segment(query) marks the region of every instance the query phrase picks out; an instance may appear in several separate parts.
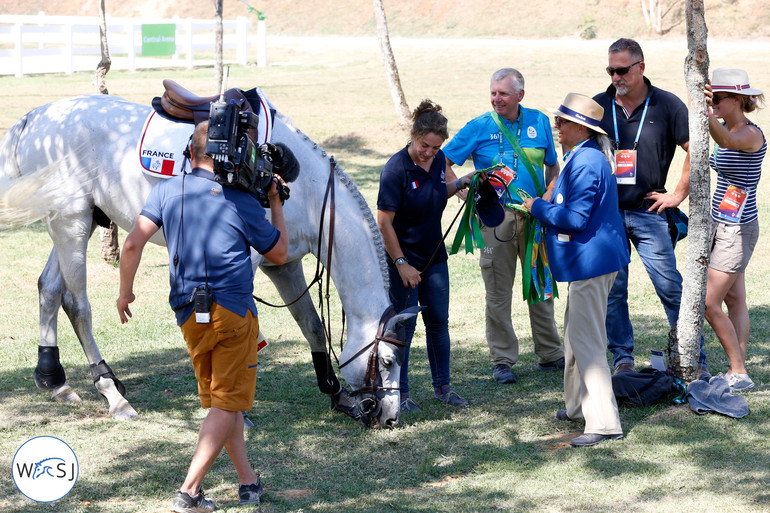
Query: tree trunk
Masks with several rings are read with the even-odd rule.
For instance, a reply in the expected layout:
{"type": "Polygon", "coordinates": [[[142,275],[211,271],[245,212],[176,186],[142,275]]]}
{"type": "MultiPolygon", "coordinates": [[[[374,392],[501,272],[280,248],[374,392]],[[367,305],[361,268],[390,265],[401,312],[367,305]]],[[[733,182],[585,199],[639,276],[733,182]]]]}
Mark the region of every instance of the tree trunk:
{"type": "Polygon", "coordinates": [[[215,73],[217,88],[217,92],[221,88],[224,74],[223,71],[223,0],[215,0],[215,19],[216,23],[215,34],[215,73]]]}
{"type": "Polygon", "coordinates": [[[682,20],[681,11],[682,0],[644,0],[640,0],[641,8],[647,25],[659,35],[665,35],[675,27],[680,24],[682,20]],[[669,26],[665,28],[663,20],[669,15],[669,26]],[[667,4],[664,12],[663,7],[664,1],[667,4]]]}
{"type": "MultiPolygon", "coordinates": [[[[100,0],[99,5],[101,60],[98,65],[94,74],[93,81],[99,94],[109,94],[106,84],[106,76],[111,66],[111,60],[107,40],[105,5],[105,0],[100,0]]],[[[114,264],[119,261],[120,253],[117,234],[118,228],[116,224],[111,221],[109,228],[100,228],[101,250],[101,255],[104,261],[108,263],[114,264]]]]}
{"type": "Polygon", "coordinates": [[[374,9],[377,26],[377,33],[381,51],[385,65],[392,97],[397,115],[401,126],[406,127],[410,126],[410,120],[411,114],[401,85],[398,71],[390,43],[386,17],[382,0],[372,0],[374,9]]]}
{"type": "Polygon", "coordinates": [[[685,62],[685,77],[689,100],[690,164],[689,225],[680,312],[676,331],[669,347],[669,364],[676,375],[687,382],[698,378],[698,362],[699,346],[703,325],[707,269],[709,258],[709,222],[710,194],[708,110],[703,92],[708,78],[709,60],[707,49],[707,28],[705,22],[703,0],[687,0],[686,7],[687,35],[689,52],[685,62]]]}
{"type": "Polygon", "coordinates": [[[111,60],[108,47],[106,27],[105,0],[100,0],[99,7],[100,29],[100,37],[101,59],[96,69],[93,80],[99,94],[109,94],[106,84],[106,76],[111,66],[111,60]]]}

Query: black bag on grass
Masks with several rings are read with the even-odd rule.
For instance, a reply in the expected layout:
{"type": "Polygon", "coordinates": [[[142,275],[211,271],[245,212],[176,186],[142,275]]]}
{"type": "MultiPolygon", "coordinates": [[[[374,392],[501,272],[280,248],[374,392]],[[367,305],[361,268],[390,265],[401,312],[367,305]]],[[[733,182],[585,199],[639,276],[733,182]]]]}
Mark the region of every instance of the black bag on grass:
{"type": "Polygon", "coordinates": [[[612,376],[612,386],[618,405],[625,404],[633,406],[647,406],[666,399],[672,389],[674,379],[672,375],[648,367],[637,372],[627,372],[612,376]]]}

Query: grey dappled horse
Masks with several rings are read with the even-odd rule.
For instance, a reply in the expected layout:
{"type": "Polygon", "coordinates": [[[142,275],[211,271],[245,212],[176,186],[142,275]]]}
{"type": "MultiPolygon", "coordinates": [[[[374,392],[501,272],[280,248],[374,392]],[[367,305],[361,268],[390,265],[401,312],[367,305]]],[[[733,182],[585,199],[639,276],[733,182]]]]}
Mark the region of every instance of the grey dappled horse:
{"type": "MultiPolygon", "coordinates": [[[[60,306],[68,316],[87,357],[96,388],[109,402],[110,413],[118,420],[138,415],[125,398],[124,388],[103,359],[92,333],[91,309],[86,292],[86,247],[96,225],[94,217],[102,213],[127,231],[132,227],[152,186],[159,180],[142,173],[136,145],[151,108],[113,96],[95,95],[59,100],[32,110],[11,127],[0,145],[0,227],[20,226],[38,220],[44,221],[54,246],[39,280],[40,322],[39,360],[35,373],[37,386],[53,390],[53,395],[62,400],[80,400],[67,384],[57,353],[57,319],[60,306]]],[[[339,362],[352,361],[339,371],[353,390],[378,404],[367,419],[382,426],[393,426],[398,422],[399,404],[398,387],[402,347],[380,343],[376,353],[378,387],[367,386],[369,352],[361,349],[374,340],[382,314],[390,307],[384,245],[371,210],[349,177],[335,165],[334,176],[336,220],[330,272],[347,316],[347,338],[339,362]]],[[[273,282],[285,302],[295,299],[306,287],[301,261],[305,254],[316,252],[330,162],[325,152],[277,112],[272,141],[287,144],[300,163],[300,176],[291,186],[291,196],[284,208],[290,246],[286,264],[273,266],[254,251],[252,259],[273,282]]],[[[347,390],[339,385],[326,352],[324,331],[309,294],[288,308],[310,345],[320,390],[333,397],[333,403],[352,416],[354,403],[347,390]]],[[[327,213],[319,259],[326,262],[329,217],[327,213]]],[[[389,321],[391,330],[404,319],[399,315],[389,321]]],[[[160,230],[151,242],[165,244],[160,230]]]]}

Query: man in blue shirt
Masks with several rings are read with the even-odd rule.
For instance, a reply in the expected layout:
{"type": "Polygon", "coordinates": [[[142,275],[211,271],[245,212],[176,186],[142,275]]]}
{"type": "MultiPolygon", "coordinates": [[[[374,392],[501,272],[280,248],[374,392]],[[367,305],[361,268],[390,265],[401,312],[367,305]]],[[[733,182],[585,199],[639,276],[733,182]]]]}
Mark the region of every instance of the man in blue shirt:
{"type": "MultiPolygon", "coordinates": [[[[519,187],[534,197],[540,196],[537,189],[546,190],[544,199],[548,200],[559,173],[559,167],[548,117],[541,112],[523,107],[520,103],[524,96],[524,77],[514,68],[504,68],[492,74],[490,88],[492,110],[467,123],[444,148],[447,164],[447,182],[456,178],[451,166],[456,163],[461,165],[471,156],[476,169],[485,169],[501,162],[506,167],[494,172],[512,191],[519,187]],[[521,158],[529,159],[537,176],[533,178],[521,158]],[[519,155],[510,142],[509,137],[514,138],[525,155],[519,155]],[[547,179],[542,175],[545,168],[547,179]]],[[[486,336],[493,362],[493,375],[499,383],[513,383],[517,380],[511,369],[519,357],[518,340],[513,328],[511,317],[512,290],[515,276],[517,257],[522,263],[522,272],[530,272],[524,266],[526,243],[526,215],[506,208],[505,221],[496,228],[485,227],[482,231],[485,247],[482,251],[479,263],[486,290],[486,336]]],[[[539,370],[556,370],[564,367],[564,354],[554,320],[553,299],[529,305],[530,323],[539,370]]],[[[504,188],[500,185],[498,193],[502,193],[504,188]]]]}
{"type": "Polygon", "coordinates": [[[215,180],[213,160],[205,154],[208,121],[196,126],[190,148],[192,172],[159,183],[152,190],[132,230],[126,239],[120,261],[120,293],[116,306],[123,324],[132,315],[128,304],[134,301],[133,284],[144,246],[161,227],[168,246],[171,290],[169,300],[186,341],[195,372],[202,407],[211,409],[200,428],[198,445],[184,482],[173,501],[172,512],[209,512],[215,509],[214,502],[204,496],[201,487],[203,479],[224,446],[227,450],[240,479],[239,495],[241,504],[257,505],[262,491],[261,482],[248,461],[243,434],[243,418],[240,412],[249,410],[253,406],[256,378],[258,324],[256,306],[252,297],[254,276],[250,256],[250,248],[257,250],[270,262],[279,265],[285,262],[288,248],[288,238],[280,198],[273,182],[268,193],[272,222],[267,221],[264,210],[254,194],[221,185],[215,180]],[[199,308],[192,299],[196,291],[205,287],[211,291],[212,301],[208,307],[199,308]]]}

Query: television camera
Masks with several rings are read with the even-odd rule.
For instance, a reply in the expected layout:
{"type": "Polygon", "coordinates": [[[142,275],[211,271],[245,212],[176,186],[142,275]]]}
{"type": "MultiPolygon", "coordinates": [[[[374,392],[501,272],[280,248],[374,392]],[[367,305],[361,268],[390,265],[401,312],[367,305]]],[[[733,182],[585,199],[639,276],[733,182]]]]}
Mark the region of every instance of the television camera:
{"type": "Polygon", "coordinates": [[[274,175],[277,174],[287,182],[293,181],[298,175],[299,167],[295,157],[287,146],[281,143],[257,145],[253,138],[249,135],[249,130],[256,130],[259,118],[257,114],[243,109],[234,99],[226,103],[223,93],[219,99],[211,104],[205,153],[213,158],[215,179],[223,185],[241,189],[256,195],[265,209],[270,205],[267,195],[271,181],[275,181],[282,202],[289,198],[290,194],[289,188],[281,183],[274,175]]]}

